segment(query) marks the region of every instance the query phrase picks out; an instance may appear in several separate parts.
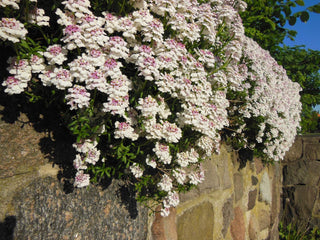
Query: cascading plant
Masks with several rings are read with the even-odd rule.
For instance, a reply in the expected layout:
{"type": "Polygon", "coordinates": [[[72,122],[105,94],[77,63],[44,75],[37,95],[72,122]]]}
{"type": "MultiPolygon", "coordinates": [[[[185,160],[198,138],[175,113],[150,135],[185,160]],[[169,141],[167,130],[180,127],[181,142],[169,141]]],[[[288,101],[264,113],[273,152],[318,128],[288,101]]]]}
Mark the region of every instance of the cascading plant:
{"type": "MultiPolygon", "coordinates": [[[[257,124],[248,125],[248,119],[262,119],[258,136],[251,137],[250,142],[264,140],[269,143],[260,146],[259,150],[275,160],[281,159],[285,150],[292,142],[296,132],[299,108],[299,88],[287,79],[284,70],[279,70],[279,66],[270,60],[270,64],[264,67],[273,69],[272,75],[262,78],[261,74],[263,62],[259,60],[264,53],[255,43],[244,36],[244,30],[238,11],[243,11],[247,5],[241,0],[161,0],[115,1],[73,0],[46,2],[38,0],[1,1],[0,10],[7,16],[0,21],[0,41],[15,50],[16,55],[8,59],[8,74],[2,84],[7,94],[27,94],[32,101],[47,97],[60,99],[53,104],[66,105],[68,129],[76,136],[74,167],[76,171],[74,182],[75,187],[86,187],[93,181],[98,182],[107,177],[121,178],[135,185],[138,200],[143,201],[152,199],[162,203],[161,215],[168,216],[170,207],[179,205],[179,192],[188,190],[204,181],[204,170],[200,162],[220,150],[221,135],[231,132],[228,137],[247,142],[245,134],[256,130],[251,128],[257,124]],[[275,105],[276,99],[268,101],[272,94],[264,95],[270,89],[279,89],[276,98],[280,98],[287,84],[292,85],[284,100],[275,105]],[[276,147],[281,155],[277,158],[270,145],[287,143],[286,147],[276,147]],[[290,131],[282,125],[287,122],[294,125],[290,131]],[[275,107],[284,103],[288,104],[278,111],[275,107]],[[263,130],[271,128],[271,137],[263,130]],[[273,114],[261,112],[264,107],[273,114]],[[38,95],[40,89],[49,94],[38,95]],[[287,114],[287,107],[292,112],[287,114]]],[[[252,142],[241,147],[252,147],[252,142]]]]}

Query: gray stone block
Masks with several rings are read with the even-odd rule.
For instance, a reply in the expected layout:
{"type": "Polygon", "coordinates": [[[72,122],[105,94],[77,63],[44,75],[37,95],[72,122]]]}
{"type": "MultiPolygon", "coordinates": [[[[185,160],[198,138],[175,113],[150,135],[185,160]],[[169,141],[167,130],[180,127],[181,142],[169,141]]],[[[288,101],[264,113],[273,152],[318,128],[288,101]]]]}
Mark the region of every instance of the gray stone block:
{"type": "Polygon", "coordinates": [[[97,187],[91,186],[87,188],[79,189],[75,189],[72,193],[66,194],[63,190],[61,184],[53,178],[49,177],[44,179],[39,179],[26,187],[18,194],[14,197],[14,205],[16,209],[16,217],[17,221],[14,233],[15,239],[31,239],[35,240],[50,239],[107,239],[146,239],[147,233],[147,209],[137,204],[130,194],[122,194],[122,189],[118,182],[113,182],[106,190],[102,190],[97,187]]]}

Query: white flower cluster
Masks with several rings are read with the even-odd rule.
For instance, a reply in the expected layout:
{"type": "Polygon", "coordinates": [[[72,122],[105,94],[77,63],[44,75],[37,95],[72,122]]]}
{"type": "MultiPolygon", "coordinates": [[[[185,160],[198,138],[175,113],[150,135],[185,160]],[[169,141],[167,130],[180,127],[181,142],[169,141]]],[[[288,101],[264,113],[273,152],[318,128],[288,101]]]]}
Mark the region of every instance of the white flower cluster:
{"type": "Polygon", "coordinates": [[[0,22],[0,39],[4,41],[7,40],[8,40],[15,43],[20,41],[21,39],[25,39],[25,37],[27,33],[27,31],[22,23],[14,18],[2,18],[0,22]]]}
{"type": "Polygon", "coordinates": [[[248,103],[245,108],[241,111],[244,116],[251,117],[264,117],[264,122],[259,125],[259,131],[256,139],[258,143],[263,143],[265,147],[263,151],[269,158],[277,161],[282,159],[293,143],[300,121],[301,104],[299,94],[301,88],[299,84],[293,82],[287,77],[285,69],[278,65],[276,61],[270,56],[269,52],[265,51],[255,42],[251,38],[246,38],[244,42],[244,55],[247,59],[247,61],[251,62],[248,77],[252,81],[256,84],[254,94],[248,97],[248,103]]]}
{"type": "MultiPolygon", "coordinates": [[[[255,82],[256,86],[252,95],[248,95],[247,104],[238,110],[242,118],[263,116],[266,120],[260,127],[258,142],[263,139],[266,154],[276,160],[281,159],[284,153],[291,146],[299,121],[299,87],[287,78],[284,70],[263,50],[253,41],[245,37],[242,23],[237,11],[245,9],[245,2],[238,0],[212,0],[202,4],[195,0],[148,0],[130,1],[136,9],[125,17],[116,16],[108,12],[104,12],[102,17],[95,16],[90,9],[90,0],[67,0],[62,2],[64,8],[56,10],[59,24],[63,27],[63,35],[59,44],[54,44],[30,59],[10,59],[9,76],[3,84],[9,94],[19,94],[25,90],[32,76],[37,76],[44,86],[50,86],[66,92],[65,99],[71,110],[87,108],[97,92],[104,99],[98,112],[114,120],[109,128],[113,130],[114,141],[147,141],[149,151],[144,161],[130,162],[129,171],[138,180],[151,171],[157,171],[156,187],[167,194],[163,201],[162,216],[168,216],[170,207],[175,207],[180,202],[177,191],[178,185],[190,184],[197,185],[204,180],[204,172],[199,160],[211,155],[213,151],[219,152],[220,132],[229,125],[227,91],[248,91],[251,87],[250,82],[255,82]],[[175,152],[172,147],[186,137],[183,132],[187,129],[199,137],[189,148],[175,152]],[[234,36],[226,43],[220,35],[234,36]],[[80,53],[69,60],[70,53],[80,53]],[[239,62],[243,57],[251,62],[239,62]],[[266,127],[271,128],[270,132],[263,131],[266,127]],[[143,89],[143,86],[152,86],[151,89],[143,89]],[[126,73],[135,71],[134,76],[126,73]],[[164,23],[156,16],[162,16],[164,23]],[[194,50],[188,46],[198,46],[194,50]],[[203,40],[207,44],[198,44],[203,40]],[[180,107],[174,109],[173,104],[180,107]]],[[[95,165],[102,157],[95,140],[84,139],[79,143],[74,145],[78,153],[74,161],[76,171],[75,186],[82,187],[89,185],[90,175],[85,173],[88,165],[95,165]]],[[[27,33],[22,24],[14,19],[3,18],[0,23],[0,39],[16,42],[25,37],[27,33]]],[[[39,25],[47,26],[48,20],[40,9],[30,20],[39,25]]],[[[246,125],[241,125],[237,130],[241,136],[246,125]]],[[[15,7],[19,1],[13,1],[11,6],[15,7]]],[[[8,2],[4,1],[1,6],[8,6],[8,2]]]]}
{"type": "Polygon", "coordinates": [[[20,0],[1,0],[0,5],[0,7],[3,7],[10,6],[16,9],[19,9],[19,5],[18,5],[20,2],[20,0]]]}
{"type": "Polygon", "coordinates": [[[45,13],[44,9],[39,8],[35,7],[36,8],[33,8],[29,15],[29,22],[33,24],[35,24],[39,26],[49,26],[49,22],[50,18],[49,17],[45,15],[45,13]]]}

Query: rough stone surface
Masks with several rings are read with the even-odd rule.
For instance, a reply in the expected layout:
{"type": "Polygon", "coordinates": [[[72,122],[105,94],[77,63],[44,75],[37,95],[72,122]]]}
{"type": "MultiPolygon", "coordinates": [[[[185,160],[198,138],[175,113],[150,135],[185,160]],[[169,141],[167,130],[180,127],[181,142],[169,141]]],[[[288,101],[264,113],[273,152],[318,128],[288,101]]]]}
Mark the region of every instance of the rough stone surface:
{"type": "Polygon", "coordinates": [[[265,229],[270,227],[270,212],[264,209],[263,209],[259,211],[258,220],[259,226],[259,230],[261,231],[265,229]]]}
{"type": "Polygon", "coordinates": [[[201,193],[212,191],[219,189],[220,183],[217,166],[214,160],[209,160],[209,159],[203,162],[203,168],[205,172],[205,180],[199,185],[199,189],[201,193]]]}
{"type": "Polygon", "coordinates": [[[248,210],[249,210],[253,209],[256,203],[257,193],[257,189],[250,191],[248,195],[248,210]]]}
{"type": "Polygon", "coordinates": [[[228,200],[224,203],[222,211],[223,215],[223,226],[222,233],[225,238],[225,236],[226,234],[230,225],[230,223],[234,217],[233,200],[232,196],[231,198],[227,199],[228,200]]]}
{"type": "Polygon", "coordinates": [[[253,186],[257,185],[259,181],[257,177],[253,176],[251,176],[251,181],[253,186]]]}
{"type": "Polygon", "coordinates": [[[294,161],[301,158],[303,154],[303,141],[302,137],[298,136],[297,136],[293,144],[289,150],[286,154],[284,158],[284,162],[293,161],[294,161]]]}
{"type": "MultiPolygon", "coordinates": [[[[45,134],[36,132],[30,123],[26,115],[22,113],[18,118],[18,120],[12,123],[9,123],[3,120],[3,117],[0,113],[0,190],[0,220],[4,219],[6,215],[14,214],[9,208],[10,203],[15,192],[38,176],[38,170],[40,165],[47,163],[44,155],[39,146],[41,140],[45,134]]],[[[0,105],[0,110],[4,109],[0,105]]]]}
{"type": "Polygon", "coordinates": [[[243,212],[240,207],[236,207],[234,210],[234,218],[232,222],[231,221],[230,229],[231,235],[233,240],[244,240],[245,238],[245,227],[244,216],[243,212]]]}
{"type": "Polygon", "coordinates": [[[218,155],[217,162],[217,167],[219,171],[220,181],[220,185],[222,189],[227,189],[231,187],[232,186],[232,182],[231,177],[232,176],[228,167],[228,161],[225,160],[230,158],[230,155],[225,148],[226,147],[221,147],[220,154],[218,155]]]}
{"type": "Polygon", "coordinates": [[[181,203],[191,200],[200,196],[200,193],[199,188],[195,188],[190,191],[185,193],[181,193],[179,194],[179,198],[181,203]]]}
{"type": "Polygon", "coordinates": [[[267,204],[271,204],[272,196],[271,191],[271,187],[270,180],[269,176],[267,172],[264,172],[264,173],[261,179],[259,191],[259,201],[263,201],[267,203],[267,204]]]}
{"type": "Polygon", "coordinates": [[[155,218],[152,225],[152,240],[177,240],[177,232],[175,220],[176,220],[176,210],[173,208],[170,209],[170,213],[168,217],[162,217],[160,214],[161,206],[160,206],[156,208],[157,212],[155,214],[155,218]]]}
{"type": "Polygon", "coordinates": [[[280,194],[282,185],[281,178],[281,171],[279,165],[275,164],[275,167],[273,168],[275,171],[273,176],[272,185],[272,194],[271,213],[271,225],[277,225],[275,231],[277,231],[278,227],[279,218],[281,207],[281,203],[280,194]]]}
{"type": "MultiPolygon", "coordinates": [[[[306,222],[310,222],[320,228],[320,210],[319,198],[320,174],[319,176],[320,168],[320,134],[316,135],[310,135],[298,136],[294,144],[286,155],[283,168],[283,197],[282,216],[285,224],[289,223],[293,218],[295,221],[306,222]]],[[[275,215],[273,212],[271,216],[275,215]]]]}
{"type": "Polygon", "coordinates": [[[249,235],[249,239],[252,240],[257,240],[258,238],[259,229],[259,225],[257,221],[257,220],[253,214],[250,218],[248,231],[249,235]]]}
{"type": "Polygon", "coordinates": [[[283,171],[284,175],[283,184],[286,185],[309,185],[314,186],[318,184],[319,183],[320,175],[319,176],[320,168],[320,162],[318,161],[309,161],[301,160],[299,161],[293,162],[288,165],[284,166],[283,171]]]}
{"type": "Polygon", "coordinates": [[[260,158],[254,158],[255,170],[256,168],[256,174],[259,174],[264,168],[264,166],[260,158]]]}
{"type": "Polygon", "coordinates": [[[235,201],[239,201],[242,198],[244,189],[243,186],[243,178],[241,174],[239,173],[235,173],[233,176],[234,189],[235,195],[235,201]]]}
{"type": "Polygon", "coordinates": [[[305,185],[299,185],[295,187],[294,198],[294,203],[298,217],[302,219],[308,219],[308,217],[312,216],[312,212],[316,199],[317,199],[318,191],[317,187],[305,185]]]}
{"type": "Polygon", "coordinates": [[[106,239],[106,235],[110,239],[146,239],[147,233],[147,209],[138,205],[126,189],[120,186],[118,182],[113,182],[106,190],[102,190],[97,187],[92,186],[82,189],[75,189],[72,193],[66,194],[63,190],[61,184],[57,181],[50,177],[40,180],[34,181],[14,197],[14,205],[16,209],[16,225],[14,231],[14,235],[15,239],[31,239],[35,240],[50,239],[106,239]]]}
{"type": "Polygon", "coordinates": [[[319,147],[319,143],[309,143],[311,144],[307,144],[305,145],[304,154],[304,159],[313,161],[320,160],[320,154],[319,147]]]}
{"type": "Polygon", "coordinates": [[[193,240],[197,239],[206,240],[212,240],[213,235],[214,219],[214,213],[212,204],[208,202],[204,202],[199,205],[194,207],[183,213],[183,215],[179,216],[177,221],[178,235],[178,240],[193,240]]]}

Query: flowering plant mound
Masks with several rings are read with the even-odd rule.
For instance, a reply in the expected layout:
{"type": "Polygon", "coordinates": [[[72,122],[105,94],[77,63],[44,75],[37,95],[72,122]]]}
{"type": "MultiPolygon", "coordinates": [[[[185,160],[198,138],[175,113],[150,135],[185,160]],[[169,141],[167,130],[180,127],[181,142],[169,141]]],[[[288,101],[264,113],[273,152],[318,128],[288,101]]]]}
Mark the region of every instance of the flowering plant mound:
{"type": "Polygon", "coordinates": [[[90,182],[113,176],[123,178],[135,185],[139,200],[153,199],[162,202],[161,215],[168,216],[170,207],[179,204],[179,192],[188,190],[204,181],[204,170],[200,162],[215,152],[219,152],[221,136],[225,136],[238,147],[255,149],[257,153],[276,160],[283,158],[285,152],[292,143],[299,123],[299,86],[288,79],[284,70],[263,50],[253,41],[244,36],[244,30],[238,11],[243,11],[247,5],[241,0],[166,0],[112,1],[67,0],[48,6],[47,2],[32,0],[1,1],[2,12],[8,16],[0,21],[0,38],[2,42],[16,50],[16,55],[8,59],[8,76],[2,84],[8,94],[27,94],[31,101],[46,97],[60,99],[60,104],[68,106],[68,127],[77,139],[73,146],[77,152],[73,164],[77,171],[74,182],[75,187],[87,187],[90,182]],[[39,89],[48,94],[39,95],[39,89]]]}

